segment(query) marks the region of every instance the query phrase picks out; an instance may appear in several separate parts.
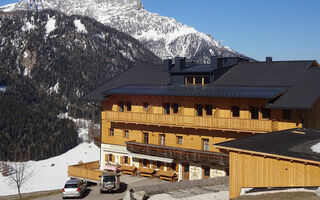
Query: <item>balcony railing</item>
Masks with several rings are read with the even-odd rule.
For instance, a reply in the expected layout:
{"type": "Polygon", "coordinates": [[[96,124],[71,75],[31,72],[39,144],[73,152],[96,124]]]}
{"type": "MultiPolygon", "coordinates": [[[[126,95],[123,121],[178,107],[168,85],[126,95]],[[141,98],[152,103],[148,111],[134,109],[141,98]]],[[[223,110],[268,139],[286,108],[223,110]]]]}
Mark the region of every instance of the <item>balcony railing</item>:
{"type": "Polygon", "coordinates": [[[225,154],[207,151],[196,150],[179,148],[173,147],[156,145],[139,143],[134,141],[127,141],[126,144],[127,146],[127,150],[133,153],[143,154],[147,155],[163,157],[167,158],[184,160],[189,161],[199,162],[203,162],[211,164],[216,164],[228,166],[229,162],[229,156],[225,154]]]}
{"type": "Polygon", "coordinates": [[[253,119],[229,118],[222,117],[204,116],[196,116],[174,115],[155,114],[145,113],[126,112],[106,111],[102,111],[102,119],[105,120],[117,122],[132,123],[152,125],[158,125],[171,126],[191,128],[199,128],[212,129],[225,130],[236,131],[255,132],[262,133],[266,132],[275,131],[272,129],[278,127],[274,125],[272,120],[260,119],[259,120],[253,119]]]}

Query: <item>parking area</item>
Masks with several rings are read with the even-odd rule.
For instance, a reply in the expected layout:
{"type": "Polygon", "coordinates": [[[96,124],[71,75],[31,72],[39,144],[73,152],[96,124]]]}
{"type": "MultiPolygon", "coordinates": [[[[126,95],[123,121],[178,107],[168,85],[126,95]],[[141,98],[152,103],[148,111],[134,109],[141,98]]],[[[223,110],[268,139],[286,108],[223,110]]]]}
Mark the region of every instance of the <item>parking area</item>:
{"type": "MultiPolygon", "coordinates": [[[[104,199],[117,200],[123,199],[124,196],[126,191],[133,187],[155,184],[170,184],[170,182],[166,181],[159,181],[159,179],[154,179],[142,178],[134,177],[127,175],[122,175],[121,178],[121,188],[119,192],[113,193],[106,193],[100,194],[99,187],[96,185],[90,185],[88,186],[83,198],[81,199],[88,200],[100,200],[104,199]]],[[[40,200],[51,200],[62,199],[62,193],[54,195],[38,198],[36,199],[40,200]]]]}

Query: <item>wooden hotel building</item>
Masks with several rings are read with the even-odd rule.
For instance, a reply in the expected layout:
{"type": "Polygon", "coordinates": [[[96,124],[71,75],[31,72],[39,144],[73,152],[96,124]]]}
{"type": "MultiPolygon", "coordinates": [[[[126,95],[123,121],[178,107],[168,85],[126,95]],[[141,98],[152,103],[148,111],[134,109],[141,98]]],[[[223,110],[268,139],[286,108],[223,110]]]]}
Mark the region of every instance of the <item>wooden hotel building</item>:
{"type": "Polygon", "coordinates": [[[210,64],[200,64],[189,62],[184,58],[177,57],[174,61],[166,59],[162,65],[137,65],[116,76],[83,97],[81,100],[101,102],[101,149],[100,168],[110,164],[115,164],[123,166],[134,166],[141,169],[153,169],[157,171],[171,172],[175,174],[177,180],[210,178],[229,174],[229,155],[219,152],[214,144],[263,133],[299,127],[320,128],[319,117],[319,104],[320,84],[318,80],[320,75],[319,66],[316,61],[291,61],[273,62],[270,57],[264,62],[250,62],[242,58],[218,57],[213,57],[210,64]]]}

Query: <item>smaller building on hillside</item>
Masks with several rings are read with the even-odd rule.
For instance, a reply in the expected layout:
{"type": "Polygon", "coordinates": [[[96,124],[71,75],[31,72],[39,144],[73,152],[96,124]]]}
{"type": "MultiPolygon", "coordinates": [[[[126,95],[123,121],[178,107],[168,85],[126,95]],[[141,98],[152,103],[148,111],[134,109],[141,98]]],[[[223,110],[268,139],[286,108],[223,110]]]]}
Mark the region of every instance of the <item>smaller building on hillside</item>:
{"type": "Polygon", "coordinates": [[[268,133],[217,144],[214,146],[221,151],[229,154],[229,170],[230,174],[229,181],[229,198],[235,198],[239,196],[242,188],[277,187],[309,187],[320,186],[320,131],[316,130],[300,128],[292,129],[268,133]]]}

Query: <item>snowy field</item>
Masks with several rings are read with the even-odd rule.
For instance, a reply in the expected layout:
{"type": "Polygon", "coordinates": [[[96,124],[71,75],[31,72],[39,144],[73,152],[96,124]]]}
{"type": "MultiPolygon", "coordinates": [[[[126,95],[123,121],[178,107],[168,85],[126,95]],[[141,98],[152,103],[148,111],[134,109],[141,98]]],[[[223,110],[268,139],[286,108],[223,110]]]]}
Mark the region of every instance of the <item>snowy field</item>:
{"type": "MultiPolygon", "coordinates": [[[[51,190],[63,188],[64,184],[68,179],[67,174],[68,165],[71,165],[79,163],[79,161],[87,162],[99,160],[100,149],[96,145],[92,143],[83,142],[74,148],[61,155],[44,160],[36,161],[30,161],[26,162],[28,166],[30,166],[29,170],[33,171],[33,175],[31,179],[22,187],[22,193],[28,193],[38,191],[51,190]]],[[[0,196],[10,195],[17,194],[16,188],[9,185],[7,177],[3,177],[0,172],[0,196]]],[[[87,141],[88,130],[87,125],[78,129],[79,136],[83,141],[87,141]]],[[[87,120],[82,120],[84,124],[88,124],[87,120]]]]}

